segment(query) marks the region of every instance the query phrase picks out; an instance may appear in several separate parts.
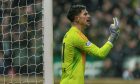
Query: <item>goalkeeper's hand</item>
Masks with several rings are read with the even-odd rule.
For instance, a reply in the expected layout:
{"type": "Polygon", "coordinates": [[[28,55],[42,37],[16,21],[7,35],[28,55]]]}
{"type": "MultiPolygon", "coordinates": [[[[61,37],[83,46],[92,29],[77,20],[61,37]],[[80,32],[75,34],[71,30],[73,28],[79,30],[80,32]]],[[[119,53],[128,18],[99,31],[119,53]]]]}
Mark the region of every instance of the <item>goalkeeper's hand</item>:
{"type": "Polygon", "coordinates": [[[119,26],[119,22],[117,18],[115,18],[117,17],[113,18],[114,23],[110,25],[110,28],[109,28],[111,35],[109,37],[108,41],[109,41],[113,44],[116,39],[118,38],[120,31],[119,26]]]}

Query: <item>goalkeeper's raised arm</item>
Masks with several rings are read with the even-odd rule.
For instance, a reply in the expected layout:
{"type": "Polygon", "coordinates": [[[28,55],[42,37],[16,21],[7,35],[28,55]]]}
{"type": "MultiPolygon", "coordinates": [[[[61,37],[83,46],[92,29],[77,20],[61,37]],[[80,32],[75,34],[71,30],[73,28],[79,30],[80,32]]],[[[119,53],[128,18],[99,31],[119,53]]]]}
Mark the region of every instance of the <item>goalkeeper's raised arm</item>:
{"type": "Polygon", "coordinates": [[[119,23],[117,18],[115,18],[111,19],[115,22],[109,27],[110,33],[110,35],[107,42],[100,48],[93,43],[89,41],[87,37],[83,34],[85,28],[87,28],[90,24],[90,16],[84,5],[72,5],[68,12],[67,17],[71,22],[71,27],[67,33],[65,35],[63,39],[62,45],[62,76],[60,84],[84,84],[84,79],[85,63],[86,53],[90,54],[93,56],[97,56],[102,58],[106,57],[109,52],[113,46],[113,45],[115,41],[118,37],[119,33],[119,23]]]}

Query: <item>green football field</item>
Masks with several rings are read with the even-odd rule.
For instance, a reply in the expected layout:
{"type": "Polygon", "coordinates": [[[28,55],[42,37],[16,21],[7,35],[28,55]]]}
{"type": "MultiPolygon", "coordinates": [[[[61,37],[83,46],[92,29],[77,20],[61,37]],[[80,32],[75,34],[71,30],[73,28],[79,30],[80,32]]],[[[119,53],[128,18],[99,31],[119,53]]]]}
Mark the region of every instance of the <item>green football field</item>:
{"type": "Polygon", "coordinates": [[[0,84],[43,84],[43,77],[39,76],[15,76],[11,77],[7,76],[0,76],[0,84]]]}
{"type": "MultiPolygon", "coordinates": [[[[118,78],[114,78],[100,79],[93,79],[95,78],[91,79],[85,80],[85,84],[140,84],[140,79],[134,80],[125,80],[118,78]]],[[[55,84],[59,84],[59,80],[56,79],[55,82],[55,84]]]]}
{"type": "MultiPolygon", "coordinates": [[[[42,76],[16,76],[12,77],[6,76],[0,76],[0,84],[43,84],[43,80],[44,80],[42,76]]],[[[100,79],[96,79],[92,78],[94,79],[87,79],[89,80],[85,79],[85,84],[140,84],[140,79],[130,80],[125,80],[118,78],[112,78],[100,79]]],[[[59,81],[60,83],[60,79],[54,79],[54,84],[60,84],[59,81]]]]}

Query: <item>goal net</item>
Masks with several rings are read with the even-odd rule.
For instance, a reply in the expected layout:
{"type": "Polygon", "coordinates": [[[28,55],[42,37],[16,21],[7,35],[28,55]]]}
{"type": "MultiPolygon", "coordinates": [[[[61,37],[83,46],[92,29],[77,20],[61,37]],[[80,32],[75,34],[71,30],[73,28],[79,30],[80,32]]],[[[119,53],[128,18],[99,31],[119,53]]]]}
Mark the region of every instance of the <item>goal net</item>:
{"type": "Polygon", "coordinates": [[[0,46],[0,84],[42,84],[43,82],[43,37],[42,14],[42,0],[0,0],[0,46]]]}

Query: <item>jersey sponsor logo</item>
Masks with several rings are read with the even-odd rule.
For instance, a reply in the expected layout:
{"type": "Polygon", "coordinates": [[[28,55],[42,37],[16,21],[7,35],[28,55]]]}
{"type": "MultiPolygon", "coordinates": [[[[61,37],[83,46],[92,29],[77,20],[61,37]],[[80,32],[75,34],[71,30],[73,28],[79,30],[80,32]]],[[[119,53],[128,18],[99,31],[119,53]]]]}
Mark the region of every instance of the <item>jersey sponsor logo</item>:
{"type": "Polygon", "coordinates": [[[91,44],[91,42],[89,40],[86,44],[86,46],[90,46],[91,44]]]}

